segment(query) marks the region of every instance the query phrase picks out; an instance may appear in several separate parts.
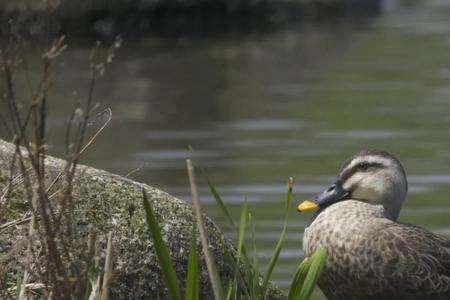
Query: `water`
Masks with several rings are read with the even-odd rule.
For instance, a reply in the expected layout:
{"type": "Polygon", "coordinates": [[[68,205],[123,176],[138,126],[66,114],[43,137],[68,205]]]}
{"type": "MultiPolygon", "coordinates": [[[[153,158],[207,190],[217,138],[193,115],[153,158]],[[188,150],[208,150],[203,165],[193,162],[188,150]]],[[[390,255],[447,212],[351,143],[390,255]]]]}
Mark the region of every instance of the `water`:
{"type": "MultiPolygon", "coordinates": [[[[401,159],[409,175],[410,192],[400,220],[417,224],[446,235],[450,235],[450,204],[447,195],[450,191],[450,5],[445,1],[428,1],[422,5],[393,10],[370,22],[362,24],[343,23],[320,26],[307,25],[265,35],[214,39],[181,39],[173,40],[146,38],[125,41],[114,63],[97,85],[95,96],[101,107],[110,106],[113,112],[113,121],[91,147],[84,158],[85,163],[142,181],[189,201],[188,181],[185,169],[185,158],[192,157],[196,166],[204,168],[230,208],[234,217],[238,218],[243,200],[247,198],[255,221],[258,255],[263,264],[267,263],[281,231],[286,178],[295,177],[295,203],[319,191],[331,181],[346,158],[362,148],[380,148],[393,153],[401,159]]],[[[73,43],[57,67],[58,71],[53,90],[50,117],[53,141],[62,136],[60,129],[73,104],[85,98],[87,86],[88,64],[88,46],[73,43]]],[[[289,229],[278,267],[274,271],[275,280],[283,289],[288,285],[297,264],[302,260],[301,239],[304,226],[311,215],[300,215],[293,209],[289,224],[289,229]]],[[[200,182],[201,199],[208,215],[222,225],[228,235],[234,238],[238,232],[227,227],[204,183],[200,182]]],[[[37,78],[36,64],[30,59],[31,78],[37,78]]],[[[57,141],[51,144],[53,153],[63,153],[57,141]]],[[[324,299],[318,292],[315,299],[324,299]]]]}

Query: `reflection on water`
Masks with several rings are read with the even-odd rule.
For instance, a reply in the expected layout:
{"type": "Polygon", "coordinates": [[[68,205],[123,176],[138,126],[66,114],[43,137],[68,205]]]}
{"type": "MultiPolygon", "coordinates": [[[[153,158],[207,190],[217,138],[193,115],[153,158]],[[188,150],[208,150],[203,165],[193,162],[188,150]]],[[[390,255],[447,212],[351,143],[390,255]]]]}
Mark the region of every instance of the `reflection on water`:
{"type": "MultiPolygon", "coordinates": [[[[110,106],[114,113],[112,124],[96,142],[84,157],[83,162],[121,174],[127,174],[134,170],[130,177],[158,187],[189,201],[188,185],[184,158],[193,157],[196,166],[205,168],[235,217],[239,217],[241,204],[246,197],[256,222],[257,254],[265,267],[281,230],[285,181],[290,175],[296,178],[295,202],[318,192],[332,180],[344,159],[363,148],[381,148],[396,154],[405,165],[410,180],[410,195],[400,218],[450,236],[450,206],[447,195],[450,191],[450,76],[450,5],[445,1],[429,1],[421,6],[392,11],[368,24],[338,24],[332,27],[305,26],[267,35],[216,40],[202,39],[159,40],[148,38],[126,42],[115,63],[97,86],[96,99],[104,106],[110,106]]],[[[80,75],[87,74],[88,47],[72,45],[62,62],[52,95],[53,141],[64,134],[58,130],[75,102],[85,98],[88,80],[80,80],[80,75]]],[[[275,270],[276,281],[285,288],[301,258],[301,237],[304,226],[310,216],[297,214],[293,207],[285,251],[281,255],[280,267],[275,270]]],[[[200,190],[207,213],[223,226],[231,237],[237,237],[216,208],[211,195],[202,182],[200,190]]],[[[62,147],[57,143],[52,143],[52,152],[62,154],[62,147]]],[[[31,63],[32,77],[36,77],[37,67],[31,63]]]]}

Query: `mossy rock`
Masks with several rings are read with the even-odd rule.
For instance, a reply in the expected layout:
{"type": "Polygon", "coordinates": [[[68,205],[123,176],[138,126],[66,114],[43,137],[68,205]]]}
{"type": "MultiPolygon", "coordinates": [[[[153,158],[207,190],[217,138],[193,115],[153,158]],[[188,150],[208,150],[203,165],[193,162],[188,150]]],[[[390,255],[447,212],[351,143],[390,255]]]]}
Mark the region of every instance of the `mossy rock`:
{"type": "MultiPolygon", "coordinates": [[[[147,227],[143,207],[142,190],[145,190],[159,222],[164,241],[168,244],[176,272],[183,288],[187,272],[187,266],[192,228],[193,210],[189,204],[153,187],[116,175],[100,170],[80,165],[77,170],[73,186],[73,211],[74,235],[84,243],[88,232],[94,230],[98,238],[97,242],[99,249],[105,249],[106,234],[111,231],[113,235],[116,275],[111,283],[111,299],[156,299],[158,294],[163,300],[167,295],[154,249],[147,227]]],[[[21,218],[29,209],[28,200],[21,184],[14,187],[9,199],[8,206],[0,224],[0,272],[6,272],[7,281],[15,282],[17,272],[23,272],[25,265],[25,245],[23,241],[27,235],[29,222],[3,228],[2,224],[21,218]]],[[[211,250],[223,281],[231,276],[232,268],[226,256],[227,250],[234,254],[234,247],[231,241],[224,237],[223,232],[206,216],[205,223],[211,250]]],[[[9,180],[12,159],[15,146],[0,139],[0,191],[3,191],[9,180]]],[[[203,299],[211,299],[212,293],[202,252],[199,251],[201,278],[201,292],[203,299]]],[[[65,165],[65,161],[48,156],[46,160],[46,181],[51,182],[65,165]]],[[[284,299],[285,295],[273,286],[270,293],[271,299],[284,299]]],[[[78,249],[70,249],[76,258],[78,249]]],[[[43,263],[38,258],[32,264],[43,263]]],[[[198,249],[202,249],[199,242],[198,249]]]]}

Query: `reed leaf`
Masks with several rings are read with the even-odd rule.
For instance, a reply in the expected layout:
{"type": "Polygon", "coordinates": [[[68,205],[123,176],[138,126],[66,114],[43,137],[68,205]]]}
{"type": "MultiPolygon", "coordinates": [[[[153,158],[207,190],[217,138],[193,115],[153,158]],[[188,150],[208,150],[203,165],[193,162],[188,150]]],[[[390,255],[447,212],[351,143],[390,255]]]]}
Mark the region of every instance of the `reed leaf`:
{"type": "Polygon", "coordinates": [[[161,267],[163,276],[168,289],[169,297],[172,300],[180,300],[180,295],[179,284],[171,259],[167,246],[164,242],[161,235],[161,231],[158,223],[156,219],[151,205],[146,194],[145,190],[143,190],[143,202],[148,228],[151,234],[152,239],[154,244],[156,253],[161,267]]]}
{"type": "Polygon", "coordinates": [[[213,195],[216,202],[218,206],[226,217],[229,223],[235,228],[235,224],[232,217],[222,199],[220,195],[210,180],[208,175],[204,169],[202,169],[202,173],[204,178],[207,183],[210,190],[213,195]]]}
{"type": "Polygon", "coordinates": [[[300,292],[304,283],[306,276],[307,275],[312,262],[312,258],[305,258],[301,263],[298,268],[296,272],[292,281],[288,295],[288,300],[294,300],[299,298],[300,292]]]}
{"type": "Polygon", "coordinates": [[[325,250],[323,247],[319,247],[312,256],[303,260],[296,272],[292,281],[290,290],[288,296],[288,300],[308,300],[310,297],[316,285],[320,275],[326,262],[327,255],[325,250]]]}
{"type": "Polygon", "coordinates": [[[305,279],[303,283],[302,288],[299,295],[299,300],[308,300],[311,295],[315,287],[324,266],[325,266],[327,255],[326,251],[323,247],[319,247],[315,252],[311,258],[312,261],[305,279]]]}

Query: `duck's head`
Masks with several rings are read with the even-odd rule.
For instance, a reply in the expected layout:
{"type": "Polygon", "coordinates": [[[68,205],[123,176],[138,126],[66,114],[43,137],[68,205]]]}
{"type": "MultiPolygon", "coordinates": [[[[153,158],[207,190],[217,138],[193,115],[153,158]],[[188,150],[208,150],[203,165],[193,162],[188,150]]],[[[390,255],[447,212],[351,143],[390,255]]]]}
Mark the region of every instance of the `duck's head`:
{"type": "Polygon", "coordinates": [[[360,201],[376,205],[383,205],[385,210],[386,217],[393,220],[397,219],[399,213],[407,192],[407,181],[405,172],[399,161],[392,155],[384,151],[372,150],[365,150],[358,153],[351,158],[344,164],[336,181],[321,193],[310,200],[306,200],[297,207],[300,212],[316,209],[322,209],[335,203],[351,199],[360,201]]]}

